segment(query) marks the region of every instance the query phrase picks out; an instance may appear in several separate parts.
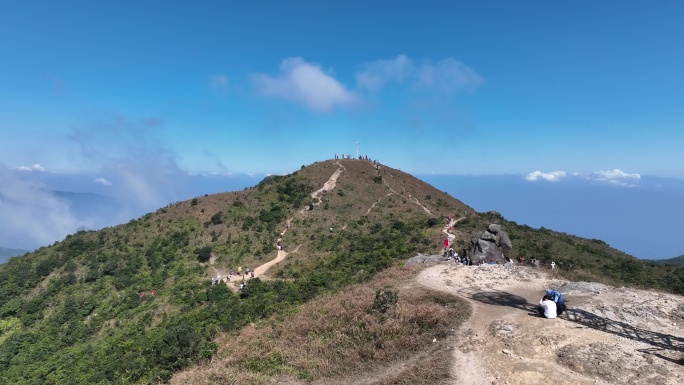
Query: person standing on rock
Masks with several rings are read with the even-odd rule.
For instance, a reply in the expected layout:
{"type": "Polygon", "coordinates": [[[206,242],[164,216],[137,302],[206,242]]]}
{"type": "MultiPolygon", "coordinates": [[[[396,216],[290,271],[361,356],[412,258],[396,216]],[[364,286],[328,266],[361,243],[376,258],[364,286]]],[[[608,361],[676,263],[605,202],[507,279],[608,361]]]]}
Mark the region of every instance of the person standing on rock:
{"type": "Polygon", "coordinates": [[[555,303],[557,310],[557,314],[560,315],[566,310],[566,307],[564,299],[561,293],[558,291],[551,289],[547,289],[545,293],[547,297],[548,297],[555,303]]]}
{"type": "Polygon", "coordinates": [[[545,295],[540,299],[538,311],[540,315],[544,317],[549,319],[553,319],[557,317],[557,311],[556,304],[549,296],[545,295]]]}

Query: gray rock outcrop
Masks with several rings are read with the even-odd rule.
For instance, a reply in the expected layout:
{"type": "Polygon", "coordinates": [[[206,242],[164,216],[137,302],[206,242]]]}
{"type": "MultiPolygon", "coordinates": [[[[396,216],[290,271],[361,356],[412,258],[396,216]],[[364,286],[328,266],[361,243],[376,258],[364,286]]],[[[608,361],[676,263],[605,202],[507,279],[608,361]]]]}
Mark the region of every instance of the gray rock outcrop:
{"type": "Polygon", "coordinates": [[[408,259],[405,263],[407,265],[415,265],[427,263],[434,263],[446,260],[443,255],[430,255],[418,254],[413,257],[408,259]]]}
{"type": "Polygon", "coordinates": [[[500,224],[489,224],[487,231],[479,232],[471,240],[469,254],[473,264],[477,264],[481,261],[487,263],[492,260],[502,263],[509,257],[509,253],[512,248],[512,244],[506,231],[502,231],[500,224]]]}

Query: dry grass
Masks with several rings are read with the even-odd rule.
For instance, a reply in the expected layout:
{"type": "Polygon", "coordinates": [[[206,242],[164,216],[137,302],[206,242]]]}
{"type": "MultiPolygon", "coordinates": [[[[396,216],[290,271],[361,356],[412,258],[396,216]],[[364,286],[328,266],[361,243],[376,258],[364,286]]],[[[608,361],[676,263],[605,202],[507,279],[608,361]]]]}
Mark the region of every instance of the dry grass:
{"type": "Polygon", "coordinates": [[[440,341],[448,337],[471,312],[466,302],[450,295],[413,287],[410,283],[419,269],[394,267],[380,274],[373,280],[365,284],[353,286],[341,293],[320,297],[300,307],[297,313],[282,320],[273,318],[259,325],[253,325],[244,329],[237,335],[222,335],[218,340],[220,349],[213,361],[207,365],[193,368],[177,374],[170,383],[179,384],[230,384],[235,382],[255,384],[272,383],[276,378],[278,383],[299,383],[329,379],[337,381],[370,373],[378,377],[379,383],[435,383],[434,379],[448,377],[448,364],[441,359],[425,356],[425,352],[434,349],[441,344],[432,344],[434,337],[440,341]],[[376,290],[389,287],[398,288],[398,302],[384,314],[372,310],[376,290]],[[421,370],[383,372],[387,365],[409,359],[417,355],[423,357],[407,367],[425,367],[421,370]]]}

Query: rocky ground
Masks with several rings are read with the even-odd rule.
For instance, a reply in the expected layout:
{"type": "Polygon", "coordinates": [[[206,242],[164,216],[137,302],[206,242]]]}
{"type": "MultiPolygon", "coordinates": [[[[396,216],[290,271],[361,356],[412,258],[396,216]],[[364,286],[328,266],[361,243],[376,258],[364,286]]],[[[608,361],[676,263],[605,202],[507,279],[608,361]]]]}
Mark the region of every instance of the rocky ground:
{"type": "Polygon", "coordinates": [[[471,302],[474,308],[473,316],[458,330],[453,343],[453,384],[520,384],[684,384],[684,297],[664,293],[624,288],[615,288],[595,283],[579,282],[568,282],[554,278],[546,271],[509,264],[505,265],[463,266],[452,263],[440,263],[425,269],[419,276],[415,284],[463,296],[471,302]],[[536,307],[546,288],[559,289],[567,299],[568,311],[556,319],[547,319],[536,316],[536,307]]]}

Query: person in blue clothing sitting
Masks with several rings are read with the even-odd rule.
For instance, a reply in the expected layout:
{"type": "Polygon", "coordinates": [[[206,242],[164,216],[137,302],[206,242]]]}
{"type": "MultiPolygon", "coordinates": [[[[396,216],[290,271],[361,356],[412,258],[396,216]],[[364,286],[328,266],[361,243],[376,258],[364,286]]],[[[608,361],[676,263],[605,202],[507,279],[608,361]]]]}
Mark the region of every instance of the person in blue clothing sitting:
{"type": "Polygon", "coordinates": [[[557,306],[557,315],[561,315],[566,309],[565,301],[562,295],[559,291],[551,289],[547,289],[546,292],[546,296],[547,296],[555,302],[557,306]]]}

